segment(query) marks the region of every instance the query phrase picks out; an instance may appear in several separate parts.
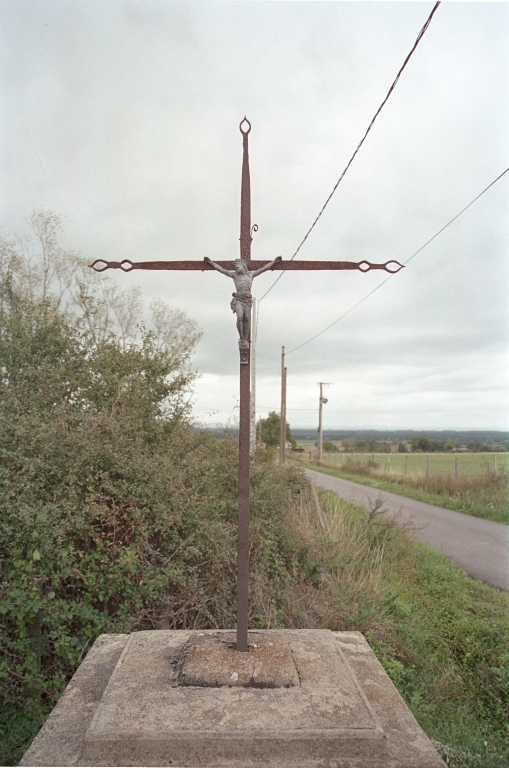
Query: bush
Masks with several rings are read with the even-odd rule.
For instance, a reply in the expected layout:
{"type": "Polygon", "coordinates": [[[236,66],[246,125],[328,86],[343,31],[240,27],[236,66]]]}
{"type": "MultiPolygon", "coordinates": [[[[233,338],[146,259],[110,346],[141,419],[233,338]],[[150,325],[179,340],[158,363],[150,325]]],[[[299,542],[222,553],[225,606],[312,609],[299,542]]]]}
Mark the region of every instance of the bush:
{"type": "MultiPolygon", "coordinates": [[[[127,343],[112,336],[101,340],[78,326],[49,299],[43,301],[20,295],[7,275],[0,294],[0,582],[0,731],[2,738],[1,764],[17,761],[99,633],[156,628],[223,627],[235,625],[237,496],[237,443],[230,438],[219,440],[209,433],[194,429],[189,417],[189,394],[193,376],[185,366],[189,348],[179,342],[177,355],[173,346],[160,347],[150,331],[127,343]]],[[[298,566],[287,539],[285,509],[303,481],[297,470],[268,463],[254,466],[252,481],[252,575],[251,622],[257,626],[277,623],[279,592],[298,566]]]]}

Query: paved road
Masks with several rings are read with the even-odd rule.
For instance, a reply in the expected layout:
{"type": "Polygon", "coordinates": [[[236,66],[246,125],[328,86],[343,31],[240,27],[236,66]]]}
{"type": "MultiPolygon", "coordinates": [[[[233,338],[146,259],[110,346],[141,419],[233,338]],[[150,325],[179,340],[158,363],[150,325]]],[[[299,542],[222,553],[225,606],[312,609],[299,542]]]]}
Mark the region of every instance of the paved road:
{"type": "Polygon", "coordinates": [[[311,470],[305,470],[313,482],[320,487],[333,491],[343,498],[365,508],[369,508],[369,501],[373,502],[381,494],[385,508],[390,512],[402,511],[404,516],[413,519],[418,528],[411,535],[450,558],[470,576],[509,592],[509,527],[501,523],[483,519],[359,484],[354,482],[311,470]]]}

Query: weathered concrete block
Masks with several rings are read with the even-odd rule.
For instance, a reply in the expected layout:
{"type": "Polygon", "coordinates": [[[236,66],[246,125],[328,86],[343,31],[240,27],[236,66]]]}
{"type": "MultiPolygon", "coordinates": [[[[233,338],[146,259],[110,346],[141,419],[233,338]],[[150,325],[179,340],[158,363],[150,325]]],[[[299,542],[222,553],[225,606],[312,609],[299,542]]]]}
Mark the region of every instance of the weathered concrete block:
{"type": "Polygon", "coordinates": [[[195,632],[186,644],[178,681],[180,686],[225,687],[286,688],[300,685],[299,677],[289,642],[283,633],[278,634],[267,632],[249,633],[247,653],[236,653],[236,634],[232,632],[217,631],[212,633],[195,632]]]}
{"type": "Polygon", "coordinates": [[[280,630],[249,632],[250,653],[240,655],[230,646],[234,637],[231,632],[152,631],[116,636],[103,636],[98,639],[20,764],[27,766],[214,766],[218,767],[325,766],[332,768],[437,768],[445,766],[397,692],[360,633],[333,633],[327,630],[280,630]]]}

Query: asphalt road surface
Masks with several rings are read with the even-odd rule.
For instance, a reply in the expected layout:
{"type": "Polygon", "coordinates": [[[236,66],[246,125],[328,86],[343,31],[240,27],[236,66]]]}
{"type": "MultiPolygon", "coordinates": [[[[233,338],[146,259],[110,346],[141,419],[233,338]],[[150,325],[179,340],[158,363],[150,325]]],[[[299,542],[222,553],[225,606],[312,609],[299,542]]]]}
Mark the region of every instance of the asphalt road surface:
{"type": "Polygon", "coordinates": [[[404,517],[412,519],[418,528],[410,534],[415,538],[427,544],[452,560],[470,576],[503,590],[509,591],[509,526],[440,507],[344,479],[311,470],[305,470],[315,485],[334,492],[342,498],[355,504],[369,509],[369,502],[373,503],[380,495],[383,499],[385,507],[390,514],[401,510],[404,517]]]}

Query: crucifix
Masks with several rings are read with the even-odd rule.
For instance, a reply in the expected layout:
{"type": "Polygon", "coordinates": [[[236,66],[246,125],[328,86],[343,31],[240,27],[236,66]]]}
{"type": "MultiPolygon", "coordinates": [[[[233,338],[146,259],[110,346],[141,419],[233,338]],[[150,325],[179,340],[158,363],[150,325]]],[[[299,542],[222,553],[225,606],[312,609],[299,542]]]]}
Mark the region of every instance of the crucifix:
{"type": "Polygon", "coordinates": [[[138,269],[145,270],[215,270],[235,281],[235,291],[230,305],[237,318],[237,327],[239,335],[240,369],[239,461],[238,472],[238,561],[237,584],[237,630],[236,651],[248,652],[248,599],[249,553],[250,483],[250,338],[252,297],[251,290],[253,279],[267,270],[357,270],[364,272],[377,269],[394,274],[404,267],[394,260],[381,264],[374,264],[364,260],[358,263],[335,261],[284,261],[280,256],[271,261],[251,261],[252,230],[257,231],[256,224],[251,229],[251,213],[248,138],[251,128],[250,122],[244,117],[239,126],[243,139],[243,153],[241,193],[240,240],[240,260],[214,262],[206,256],[202,261],[175,261],[133,262],[127,259],[120,262],[107,262],[101,259],[95,261],[91,266],[95,271],[102,272],[108,269],[120,269],[126,272],[138,269]]]}

